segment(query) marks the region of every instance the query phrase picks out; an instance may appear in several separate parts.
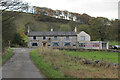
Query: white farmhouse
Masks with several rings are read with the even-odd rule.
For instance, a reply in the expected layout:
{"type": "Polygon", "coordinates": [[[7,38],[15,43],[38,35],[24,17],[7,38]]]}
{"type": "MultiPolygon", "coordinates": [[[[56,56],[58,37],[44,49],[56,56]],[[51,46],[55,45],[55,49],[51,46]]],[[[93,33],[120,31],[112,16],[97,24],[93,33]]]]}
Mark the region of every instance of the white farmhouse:
{"type": "Polygon", "coordinates": [[[90,35],[83,31],[82,31],[78,34],[77,35],[77,40],[78,42],[83,41],[90,41],[90,35]]]}

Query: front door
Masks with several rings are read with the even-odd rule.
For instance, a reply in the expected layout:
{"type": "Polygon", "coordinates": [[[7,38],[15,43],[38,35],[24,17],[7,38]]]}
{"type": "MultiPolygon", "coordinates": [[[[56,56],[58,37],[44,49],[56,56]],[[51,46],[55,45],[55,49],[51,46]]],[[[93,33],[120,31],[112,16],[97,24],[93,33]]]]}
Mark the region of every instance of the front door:
{"type": "Polygon", "coordinates": [[[43,47],[45,47],[47,43],[45,42],[43,42],[43,47]]]}

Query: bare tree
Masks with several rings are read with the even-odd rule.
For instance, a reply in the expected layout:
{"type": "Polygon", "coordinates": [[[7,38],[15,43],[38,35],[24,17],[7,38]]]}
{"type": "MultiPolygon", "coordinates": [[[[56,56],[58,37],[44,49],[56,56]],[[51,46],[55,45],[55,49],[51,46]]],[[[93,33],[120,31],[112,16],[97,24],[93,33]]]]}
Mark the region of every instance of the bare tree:
{"type": "Polygon", "coordinates": [[[16,11],[28,10],[28,6],[29,8],[28,3],[23,2],[19,0],[0,0],[0,14],[2,14],[5,10],[16,11]]]}

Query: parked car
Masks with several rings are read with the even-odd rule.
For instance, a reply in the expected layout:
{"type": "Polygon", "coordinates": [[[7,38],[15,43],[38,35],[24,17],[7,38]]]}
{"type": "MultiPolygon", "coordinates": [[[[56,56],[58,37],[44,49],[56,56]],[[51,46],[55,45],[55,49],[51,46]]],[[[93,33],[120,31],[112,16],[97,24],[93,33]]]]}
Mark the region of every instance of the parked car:
{"type": "Polygon", "coordinates": [[[120,49],[120,45],[115,45],[111,47],[114,49],[120,49]]]}

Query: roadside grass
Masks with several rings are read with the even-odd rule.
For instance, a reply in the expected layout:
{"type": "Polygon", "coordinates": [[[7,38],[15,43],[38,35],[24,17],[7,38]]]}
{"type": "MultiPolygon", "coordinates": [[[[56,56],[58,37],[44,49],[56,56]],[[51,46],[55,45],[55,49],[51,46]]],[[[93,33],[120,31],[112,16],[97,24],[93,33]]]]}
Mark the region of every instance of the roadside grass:
{"type": "Polygon", "coordinates": [[[120,45],[120,42],[116,41],[109,41],[109,45],[120,45]]]}
{"type": "Polygon", "coordinates": [[[51,48],[43,47],[45,48],[41,47],[37,49],[32,51],[33,52],[30,52],[31,57],[34,62],[37,66],[43,73],[43,74],[47,76],[45,77],[52,78],[62,78],[60,77],[65,78],[118,78],[118,70],[115,68],[108,68],[95,66],[89,65],[81,64],[81,62],[75,59],[73,55],[72,57],[65,53],[65,52],[55,49],[54,50],[51,48]]]}
{"type": "Polygon", "coordinates": [[[47,62],[45,62],[43,57],[39,55],[37,49],[36,49],[34,50],[33,50],[30,52],[31,58],[34,62],[36,66],[40,69],[43,74],[45,74],[46,77],[51,78],[62,78],[63,77],[60,72],[55,70],[51,67],[49,62],[45,63],[47,62]]]}
{"type": "Polygon", "coordinates": [[[3,54],[1,59],[3,60],[1,61],[3,66],[14,54],[13,53],[13,49],[11,49],[9,48],[5,54],[3,54]]]}
{"type": "Polygon", "coordinates": [[[93,61],[98,60],[102,60],[115,63],[118,63],[118,54],[120,53],[114,52],[108,52],[94,51],[89,52],[85,51],[87,52],[73,51],[62,51],[65,53],[69,55],[75,56],[81,58],[79,57],[84,58],[86,58],[93,61]]]}

